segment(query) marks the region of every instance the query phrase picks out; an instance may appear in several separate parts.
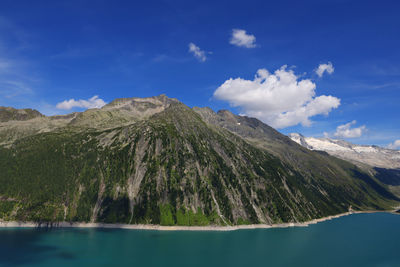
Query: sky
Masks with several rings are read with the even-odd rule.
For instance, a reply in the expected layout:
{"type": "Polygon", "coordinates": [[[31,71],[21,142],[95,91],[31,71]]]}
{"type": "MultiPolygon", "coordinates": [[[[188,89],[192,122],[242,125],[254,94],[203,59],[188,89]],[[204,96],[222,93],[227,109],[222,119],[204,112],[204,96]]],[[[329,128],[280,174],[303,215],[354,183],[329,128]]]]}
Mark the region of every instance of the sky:
{"type": "Polygon", "coordinates": [[[34,108],[47,115],[63,114],[102,106],[116,98],[127,97],[147,97],[162,94],[176,98],[189,106],[210,107],[214,110],[227,109],[237,114],[255,117],[285,133],[298,132],[306,136],[340,138],[359,144],[372,144],[394,148],[400,148],[400,5],[400,1],[200,1],[33,1],[1,0],[0,5],[0,106],[10,106],[18,108],[34,108]]]}

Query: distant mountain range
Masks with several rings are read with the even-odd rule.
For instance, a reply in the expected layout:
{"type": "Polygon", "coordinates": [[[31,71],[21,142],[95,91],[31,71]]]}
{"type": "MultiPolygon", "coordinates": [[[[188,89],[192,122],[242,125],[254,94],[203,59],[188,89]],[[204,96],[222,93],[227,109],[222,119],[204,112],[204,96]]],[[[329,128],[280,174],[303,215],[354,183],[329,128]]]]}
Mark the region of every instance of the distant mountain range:
{"type": "Polygon", "coordinates": [[[312,150],[317,150],[324,151],[334,156],[359,164],[361,163],[376,167],[393,169],[400,168],[400,150],[394,150],[372,145],[357,145],[341,140],[326,138],[305,137],[298,133],[292,133],[288,135],[292,140],[305,147],[312,150]]]}
{"type": "Polygon", "coordinates": [[[176,99],[162,95],[154,97],[118,99],[99,109],[91,109],[60,116],[45,116],[34,110],[26,109],[0,108],[0,220],[47,222],[88,222],[173,225],[228,225],[261,223],[300,222],[348,211],[350,207],[355,210],[388,210],[398,205],[400,200],[390,185],[396,182],[390,172],[385,175],[386,179],[378,179],[374,172],[320,151],[309,150],[255,118],[235,115],[226,110],[215,112],[209,108],[190,108],[176,99]]]}

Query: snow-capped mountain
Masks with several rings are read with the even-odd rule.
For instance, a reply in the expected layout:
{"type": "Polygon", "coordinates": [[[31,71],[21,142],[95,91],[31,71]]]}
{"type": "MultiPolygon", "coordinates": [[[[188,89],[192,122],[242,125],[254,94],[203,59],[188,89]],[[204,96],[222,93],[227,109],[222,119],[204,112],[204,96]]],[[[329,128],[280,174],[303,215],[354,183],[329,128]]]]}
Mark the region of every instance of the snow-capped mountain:
{"type": "Polygon", "coordinates": [[[359,162],[367,164],[371,166],[385,168],[400,168],[400,151],[380,147],[372,145],[357,145],[341,140],[326,138],[305,137],[298,133],[292,133],[288,135],[292,140],[309,149],[314,150],[322,150],[334,156],[357,163],[359,162]]]}

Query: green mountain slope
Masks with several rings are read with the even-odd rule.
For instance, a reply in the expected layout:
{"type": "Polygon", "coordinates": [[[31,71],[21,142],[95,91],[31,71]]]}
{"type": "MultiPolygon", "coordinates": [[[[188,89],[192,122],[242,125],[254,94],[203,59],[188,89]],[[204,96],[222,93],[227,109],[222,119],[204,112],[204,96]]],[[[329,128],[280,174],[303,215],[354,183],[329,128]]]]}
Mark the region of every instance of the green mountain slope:
{"type": "Polygon", "coordinates": [[[257,128],[249,122],[247,127],[245,121],[253,119],[227,114],[212,114],[207,117],[198,109],[191,109],[174,99],[161,96],[144,99],[120,99],[102,108],[73,115],[63,123],[41,132],[28,133],[0,147],[0,219],[10,220],[48,222],[65,221],[121,223],[140,223],[170,225],[191,225],[299,222],[347,211],[350,206],[354,209],[390,209],[399,201],[384,185],[352,164],[324,154],[308,151],[264,124],[258,126],[269,130],[273,135],[264,133],[260,136],[251,136],[257,128]],[[234,121],[221,123],[226,116],[244,121],[239,124],[234,121]],[[230,129],[234,124],[251,128],[230,129]]]}

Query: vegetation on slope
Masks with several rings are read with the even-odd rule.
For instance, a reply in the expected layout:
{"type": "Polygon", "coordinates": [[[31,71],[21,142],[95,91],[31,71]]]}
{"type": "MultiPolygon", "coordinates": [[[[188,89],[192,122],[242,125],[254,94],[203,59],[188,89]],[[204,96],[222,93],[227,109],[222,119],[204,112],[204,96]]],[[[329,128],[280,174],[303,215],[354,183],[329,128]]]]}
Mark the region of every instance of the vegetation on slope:
{"type": "Polygon", "coordinates": [[[388,209],[398,199],[377,181],[351,164],[332,158],[336,163],[328,163],[321,158],[317,169],[335,166],[334,171],[321,173],[285,161],[223,128],[207,124],[197,113],[180,103],[176,103],[147,119],[138,121],[130,125],[104,130],[71,131],[66,128],[62,131],[38,134],[17,140],[11,147],[0,147],[0,218],[7,220],[50,222],[65,221],[176,225],[189,225],[269,223],[304,221],[347,211],[350,206],[354,209],[388,209]]]}

